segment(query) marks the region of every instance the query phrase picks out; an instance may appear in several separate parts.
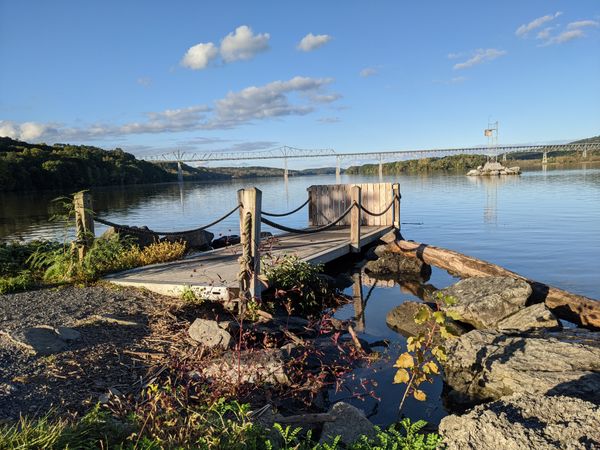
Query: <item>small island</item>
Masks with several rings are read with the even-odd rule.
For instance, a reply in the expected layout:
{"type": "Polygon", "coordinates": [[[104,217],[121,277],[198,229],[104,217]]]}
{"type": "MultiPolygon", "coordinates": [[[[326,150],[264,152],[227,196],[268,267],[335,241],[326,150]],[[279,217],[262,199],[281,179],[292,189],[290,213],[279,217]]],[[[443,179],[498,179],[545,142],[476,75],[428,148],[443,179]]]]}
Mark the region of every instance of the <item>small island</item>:
{"type": "Polygon", "coordinates": [[[500,163],[496,161],[487,161],[483,166],[479,166],[475,169],[470,170],[467,174],[467,176],[490,176],[513,175],[520,175],[521,173],[520,167],[517,166],[508,168],[504,166],[500,163]]]}

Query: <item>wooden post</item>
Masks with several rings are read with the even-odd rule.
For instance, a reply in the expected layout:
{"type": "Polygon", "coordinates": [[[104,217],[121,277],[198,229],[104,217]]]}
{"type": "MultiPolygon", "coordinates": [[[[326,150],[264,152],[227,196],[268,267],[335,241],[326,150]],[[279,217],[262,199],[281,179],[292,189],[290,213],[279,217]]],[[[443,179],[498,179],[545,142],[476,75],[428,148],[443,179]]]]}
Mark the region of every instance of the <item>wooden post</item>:
{"type": "Polygon", "coordinates": [[[400,202],[401,198],[400,189],[400,184],[395,182],[392,186],[392,190],[394,198],[393,213],[393,225],[395,229],[400,230],[400,202]]]}
{"type": "Polygon", "coordinates": [[[361,252],[360,243],[361,211],[361,186],[353,186],[351,193],[351,200],[356,203],[351,212],[351,252],[356,253],[361,252]]]}
{"type": "Polygon", "coordinates": [[[240,263],[240,272],[247,271],[241,282],[240,297],[240,313],[245,310],[246,302],[251,299],[261,299],[261,286],[258,277],[260,273],[260,256],[259,251],[261,227],[261,214],[262,192],[256,188],[238,190],[238,198],[241,204],[240,213],[240,236],[243,253],[240,263]],[[250,230],[247,229],[247,220],[250,220],[250,230]]]}
{"type": "Polygon", "coordinates": [[[94,239],[95,233],[94,229],[93,212],[92,197],[90,193],[86,191],[82,191],[74,194],[74,203],[76,230],[76,236],[79,259],[82,260],[90,246],[92,245],[94,239]]]}
{"type": "Polygon", "coordinates": [[[364,302],[362,286],[362,280],[361,273],[359,272],[352,275],[353,281],[353,299],[355,322],[355,327],[356,331],[363,332],[365,329],[365,321],[364,302]]]}

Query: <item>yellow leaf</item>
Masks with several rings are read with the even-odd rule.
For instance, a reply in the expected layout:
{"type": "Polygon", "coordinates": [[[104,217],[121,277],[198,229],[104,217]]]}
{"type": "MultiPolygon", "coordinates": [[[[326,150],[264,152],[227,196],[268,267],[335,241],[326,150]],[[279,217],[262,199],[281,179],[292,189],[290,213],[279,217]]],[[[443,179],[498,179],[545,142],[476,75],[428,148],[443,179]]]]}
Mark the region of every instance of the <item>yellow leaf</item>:
{"type": "Polygon", "coordinates": [[[435,320],[439,325],[443,325],[445,322],[445,316],[443,312],[441,311],[437,311],[433,313],[433,317],[435,320]]]}
{"type": "Polygon", "coordinates": [[[397,360],[394,365],[394,367],[401,368],[409,368],[414,367],[414,361],[411,355],[405,352],[406,353],[401,354],[397,360]]]}
{"type": "Polygon", "coordinates": [[[397,384],[406,383],[409,381],[410,377],[408,372],[404,369],[399,369],[396,373],[394,377],[393,384],[397,384]]]}
{"type": "Polygon", "coordinates": [[[427,368],[427,373],[431,372],[432,373],[437,374],[439,373],[439,369],[435,362],[431,361],[427,363],[426,363],[424,367],[424,369],[427,368]]]}
{"type": "Polygon", "coordinates": [[[422,324],[429,320],[430,318],[431,312],[430,308],[426,306],[422,306],[419,310],[415,315],[414,318],[414,322],[417,324],[422,324]]]}
{"type": "Polygon", "coordinates": [[[424,392],[420,390],[416,390],[413,392],[413,396],[416,400],[421,401],[426,401],[427,396],[426,396],[425,392],[424,392]]]}

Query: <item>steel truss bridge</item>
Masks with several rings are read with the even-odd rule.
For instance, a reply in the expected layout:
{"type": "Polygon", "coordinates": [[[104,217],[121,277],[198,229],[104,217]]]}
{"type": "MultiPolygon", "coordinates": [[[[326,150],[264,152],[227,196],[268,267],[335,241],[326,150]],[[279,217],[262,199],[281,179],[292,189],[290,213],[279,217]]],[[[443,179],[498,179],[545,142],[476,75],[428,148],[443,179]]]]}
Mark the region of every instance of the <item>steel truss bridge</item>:
{"type": "Polygon", "coordinates": [[[284,160],[284,175],[288,173],[287,162],[291,159],[322,158],[327,157],[336,159],[336,175],[340,174],[341,161],[346,159],[371,159],[379,162],[379,173],[382,174],[382,165],[384,161],[394,159],[408,160],[429,157],[438,157],[461,154],[479,154],[496,157],[502,155],[502,159],[506,160],[507,155],[513,153],[543,153],[542,163],[547,163],[547,157],[548,153],[559,151],[574,151],[581,152],[581,158],[587,158],[588,152],[600,150],[600,143],[571,143],[569,144],[550,144],[491,146],[402,150],[367,152],[338,152],[333,149],[304,149],[287,146],[279,147],[263,151],[237,152],[187,152],[177,151],[151,156],[142,156],[141,159],[156,162],[177,163],[180,169],[182,163],[197,163],[280,159],[284,160]]]}

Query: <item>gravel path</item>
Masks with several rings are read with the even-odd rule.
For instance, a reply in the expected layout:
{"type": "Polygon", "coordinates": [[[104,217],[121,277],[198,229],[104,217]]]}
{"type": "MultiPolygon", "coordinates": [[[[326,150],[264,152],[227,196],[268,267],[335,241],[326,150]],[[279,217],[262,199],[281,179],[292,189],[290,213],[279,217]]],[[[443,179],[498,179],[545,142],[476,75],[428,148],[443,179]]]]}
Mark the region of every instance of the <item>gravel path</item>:
{"type": "Polygon", "coordinates": [[[21,415],[40,415],[52,408],[60,412],[84,412],[111,389],[125,393],[148,372],[152,363],[131,355],[164,351],[164,345],[152,344],[152,322],[172,305],[175,300],[140,290],[99,285],[85,288],[67,287],[34,291],[0,296],[0,419],[14,419],[21,415]],[[66,350],[47,356],[34,355],[12,339],[27,328],[40,326],[69,327],[80,333],[80,338],[68,343],[66,350]],[[128,322],[108,322],[101,318],[106,314],[128,322]]]}

